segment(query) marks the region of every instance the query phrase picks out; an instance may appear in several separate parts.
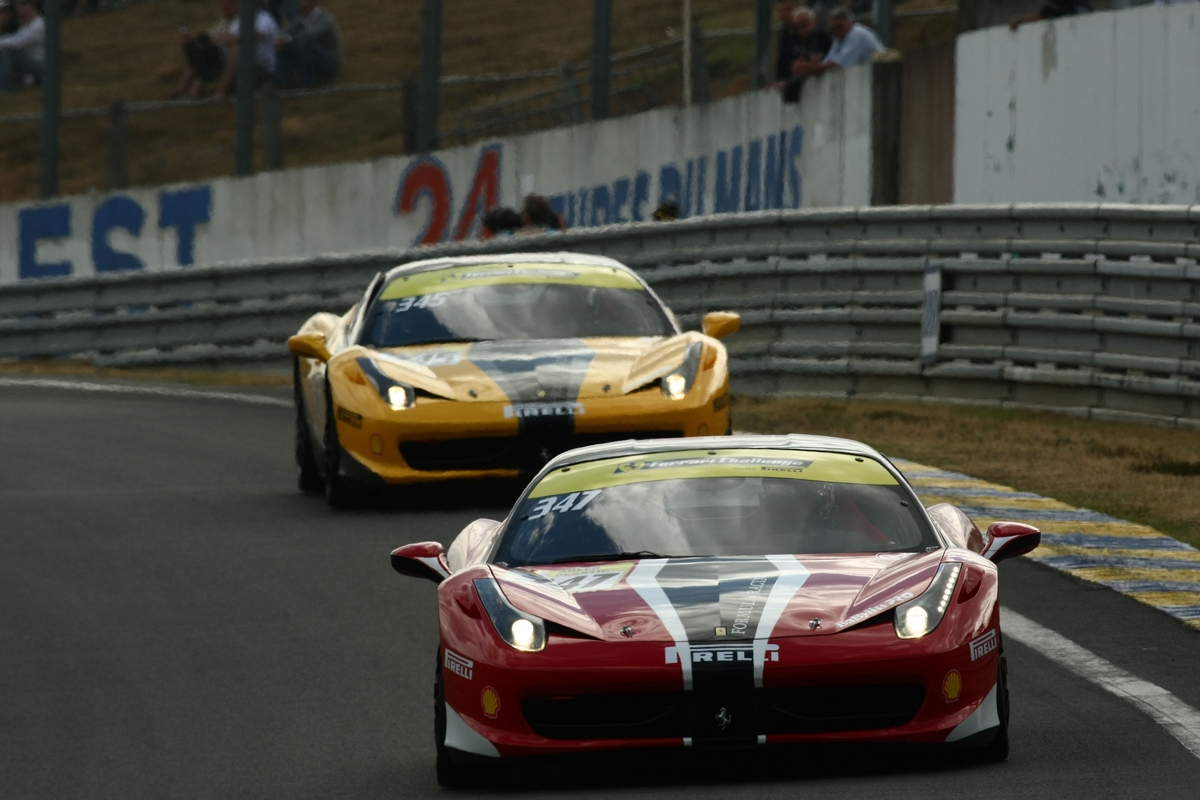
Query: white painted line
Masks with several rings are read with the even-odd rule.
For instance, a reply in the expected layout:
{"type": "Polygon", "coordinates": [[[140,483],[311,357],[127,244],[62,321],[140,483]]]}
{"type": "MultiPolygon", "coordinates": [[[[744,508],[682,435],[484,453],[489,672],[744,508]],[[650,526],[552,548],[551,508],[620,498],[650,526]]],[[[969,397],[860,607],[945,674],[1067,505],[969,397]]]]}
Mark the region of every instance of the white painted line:
{"type": "Polygon", "coordinates": [[[1055,662],[1137,707],[1153,719],[1196,756],[1200,759],[1200,712],[1170,692],[1152,683],[1142,680],[1059,634],[1032,621],[1004,606],[1001,612],[1001,627],[1003,635],[1035,650],[1055,662]]]}
{"type": "Polygon", "coordinates": [[[189,399],[206,399],[232,401],[248,404],[292,408],[293,400],[245,393],[191,390],[149,386],[137,386],[35,378],[14,378],[0,377],[0,387],[12,386],[16,387],[53,388],[87,392],[119,394],[132,394],[189,399]]]}

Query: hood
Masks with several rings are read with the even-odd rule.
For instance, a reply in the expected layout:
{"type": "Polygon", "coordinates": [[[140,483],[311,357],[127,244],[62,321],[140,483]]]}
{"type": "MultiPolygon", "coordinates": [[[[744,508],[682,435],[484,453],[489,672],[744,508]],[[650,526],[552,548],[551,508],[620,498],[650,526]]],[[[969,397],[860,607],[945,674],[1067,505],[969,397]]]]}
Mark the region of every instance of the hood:
{"type": "Polygon", "coordinates": [[[921,553],[634,560],[559,567],[490,568],[514,607],[593,637],[610,641],[640,640],[717,645],[789,637],[833,635],[920,595],[930,584],[945,551],[921,553]]]}
{"type": "Polygon", "coordinates": [[[642,388],[678,366],[684,359],[688,345],[702,338],[693,333],[663,338],[635,337],[487,342],[388,349],[375,352],[380,369],[400,381],[419,373],[438,382],[436,394],[465,402],[569,403],[593,398],[618,396],[642,388]]]}

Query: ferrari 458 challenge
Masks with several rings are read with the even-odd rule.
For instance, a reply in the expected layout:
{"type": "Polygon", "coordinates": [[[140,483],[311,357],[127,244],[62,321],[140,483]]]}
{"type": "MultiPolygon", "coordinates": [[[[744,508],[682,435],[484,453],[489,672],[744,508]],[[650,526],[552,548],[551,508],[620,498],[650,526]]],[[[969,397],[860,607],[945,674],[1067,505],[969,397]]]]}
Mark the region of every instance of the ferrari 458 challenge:
{"type": "Polygon", "coordinates": [[[859,442],[816,436],[737,436],[625,442],[581,448],[555,458],[535,477],[505,521],[477,520],[446,549],[434,542],[407,545],[391,553],[395,570],[438,582],[440,643],[435,691],[437,770],[443,784],[477,782],[519,757],[635,748],[738,747],[837,741],[941,743],[982,760],[1004,760],[1008,751],[1008,696],[995,562],[1030,551],[1041,541],[1038,529],[1018,523],[996,522],[983,534],[953,505],[924,506],[895,467],[877,451],[859,442]]]}
{"type": "Polygon", "coordinates": [[[685,333],[648,285],[630,269],[611,259],[567,253],[437,259],[407,264],[376,276],[359,302],[346,315],[314,314],[288,343],[294,357],[297,457],[301,489],[324,491],[332,505],[349,505],[366,489],[395,484],[463,478],[503,478],[533,474],[553,456],[575,446],[632,438],[677,437],[727,433],[730,423],[727,353],[718,339],[739,329],[736,313],[710,313],[703,318],[703,333],[685,333]]]}

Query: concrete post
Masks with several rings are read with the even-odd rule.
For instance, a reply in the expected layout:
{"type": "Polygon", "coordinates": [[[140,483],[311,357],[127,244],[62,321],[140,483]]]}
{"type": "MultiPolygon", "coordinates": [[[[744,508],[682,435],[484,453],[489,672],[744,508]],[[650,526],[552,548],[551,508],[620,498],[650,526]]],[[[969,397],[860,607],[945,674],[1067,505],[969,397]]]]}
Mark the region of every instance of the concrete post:
{"type": "Polygon", "coordinates": [[[872,103],[871,114],[872,178],[871,205],[894,205],[899,203],[900,171],[900,141],[902,102],[902,77],[903,63],[898,60],[872,63],[872,103]]]}
{"type": "Polygon", "coordinates": [[[770,82],[771,73],[770,66],[770,59],[772,48],[772,42],[771,17],[773,5],[772,0],[754,0],[754,27],[752,77],[752,88],[757,90],[766,87],[770,82]]]}
{"type": "Polygon", "coordinates": [[[872,11],[874,31],[885,46],[890,48],[894,46],[894,12],[895,0],[873,0],[872,11]]]}
{"type": "Polygon", "coordinates": [[[610,72],[612,17],[612,0],[593,0],[593,42],[591,64],[591,108],[593,121],[607,118],[609,114],[610,72]]]}
{"type": "Polygon", "coordinates": [[[62,12],[60,0],[46,0],[43,11],[45,28],[44,48],[45,54],[43,69],[40,128],[39,196],[45,199],[58,195],[59,158],[60,154],[59,133],[61,105],[61,34],[62,12]]]}
{"type": "Polygon", "coordinates": [[[110,106],[109,153],[109,188],[115,190],[125,189],[128,185],[127,156],[128,152],[128,120],[124,100],[118,99],[110,106]]]}
{"type": "Polygon", "coordinates": [[[235,148],[235,173],[241,176],[253,174],[254,134],[255,120],[254,97],[257,81],[255,18],[257,14],[257,3],[253,0],[239,0],[238,26],[239,24],[235,128],[236,137],[235,148]]]}
{"type": "Polygon", "coordinates": [[[421,152],[429,152],[437,149],[439,107],[440,61],[442,18],[441,0],[423,0],[422,10],[420,79],[418,96],[417,133],[416,149],[421,152]]]}

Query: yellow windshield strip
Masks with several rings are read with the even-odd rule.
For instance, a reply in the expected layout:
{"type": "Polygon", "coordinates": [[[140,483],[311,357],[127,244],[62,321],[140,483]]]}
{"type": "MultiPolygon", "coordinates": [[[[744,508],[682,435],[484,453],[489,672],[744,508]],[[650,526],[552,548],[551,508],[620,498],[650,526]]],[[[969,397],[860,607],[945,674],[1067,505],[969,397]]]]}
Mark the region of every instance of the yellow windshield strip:
{"type": "Polygon", "coordinates": [[[743,477],[779,478],[835,483],[871,485],[897,485],[899,481],[880,463],[870,458],[816,451],[739,449],[713,451],[701,450],[660,453],[590,462],[556,470],[545,477],[530,494],[531,499],[633,483],[688,478],[743,477]]]}
{"type": "Polygon", "coordinates": [[[383,289],[379,297],[383,300],[391,300],[481,286],[524,284],[551,284],[574,285],[590,287],[640,290],[644,288],[632,274],[620,269],[590,265],[533,263],[491,264],[447,268],[397,277],[383,289]]]}

